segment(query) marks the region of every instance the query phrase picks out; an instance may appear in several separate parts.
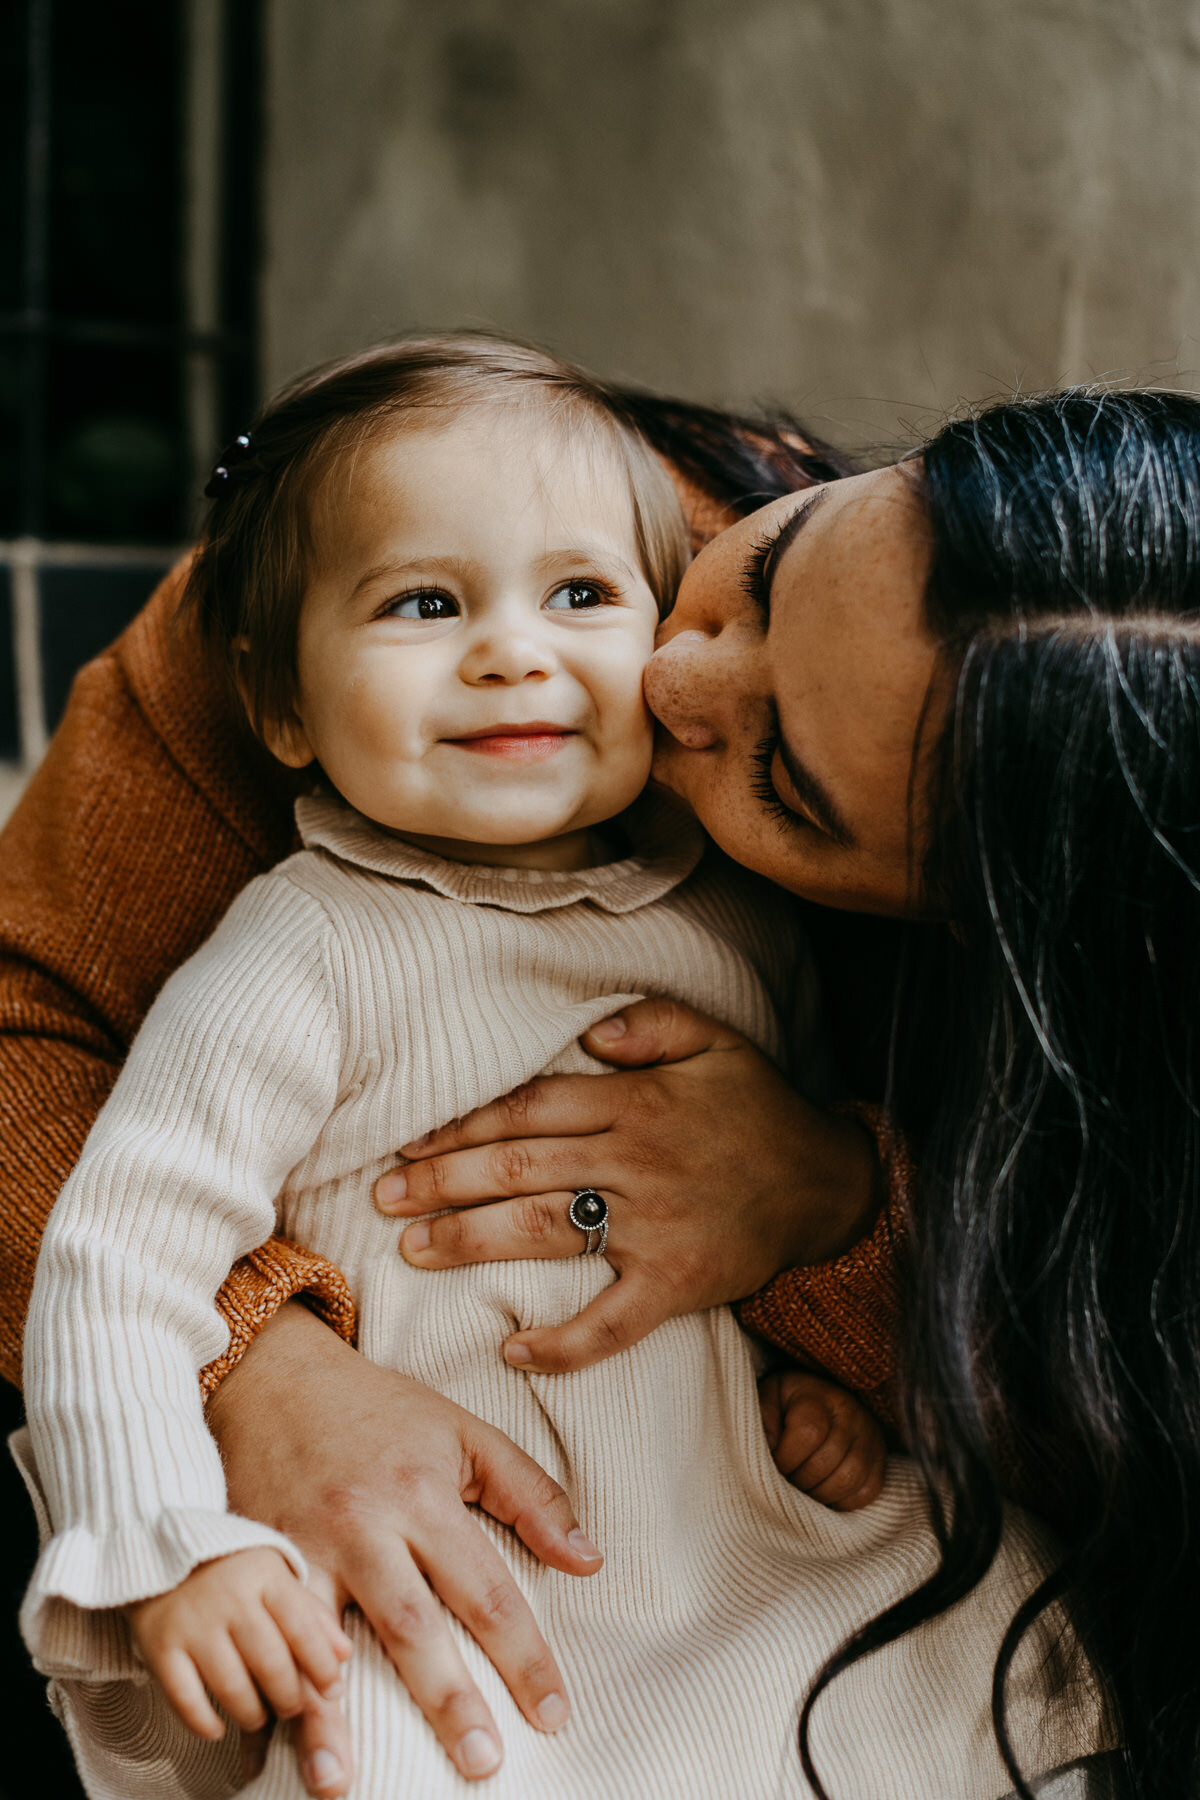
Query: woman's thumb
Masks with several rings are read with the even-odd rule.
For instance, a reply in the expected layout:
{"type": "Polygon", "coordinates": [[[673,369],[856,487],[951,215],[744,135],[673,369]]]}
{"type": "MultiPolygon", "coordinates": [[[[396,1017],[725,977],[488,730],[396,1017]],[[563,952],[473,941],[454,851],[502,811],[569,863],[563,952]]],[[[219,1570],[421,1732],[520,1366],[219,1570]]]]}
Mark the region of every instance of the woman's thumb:
{"type": "Polygon", "coordinates": [[[628,1068],[683,1060],[714,1048],[732,1048],[742,1042],[738,1035],[716,1021],[679,1002],[663,999],[649,999],[636,1002],[590,1028],[579,1041],[596,1058],[628,1068]]]}

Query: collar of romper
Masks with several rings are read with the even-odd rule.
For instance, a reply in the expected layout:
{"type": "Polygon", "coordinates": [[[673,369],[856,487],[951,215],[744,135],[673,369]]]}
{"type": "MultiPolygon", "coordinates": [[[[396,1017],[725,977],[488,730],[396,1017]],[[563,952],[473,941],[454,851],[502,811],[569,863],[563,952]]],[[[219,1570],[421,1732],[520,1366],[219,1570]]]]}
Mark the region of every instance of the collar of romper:
{"type": "Polygon", "coordinates": [[[324,794],[301,798],[296,805],[296,820],[303,845],[395,881],[418,885],[460,902],[493,906],[517,913],[538,913],[586,901],[609,913],[628,913],[663,897],[693,874],[707,843],[701,828],[679,803],[664,794],[648,791],[614,823],[631,850],[620,860],[577,871],[525,870],[446,860],[385,831],[335,796],[324,794]]]}

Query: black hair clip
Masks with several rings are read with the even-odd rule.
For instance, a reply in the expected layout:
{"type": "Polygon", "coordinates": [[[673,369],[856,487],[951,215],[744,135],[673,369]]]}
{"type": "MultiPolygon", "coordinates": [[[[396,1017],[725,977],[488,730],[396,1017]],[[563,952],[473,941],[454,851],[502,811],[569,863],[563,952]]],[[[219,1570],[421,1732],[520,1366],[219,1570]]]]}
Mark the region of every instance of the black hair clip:
{"type": "Polygon", "coordinates": [[[241,433],[221,453],[204,490],[204,498],[216,499],[225,491],[230,475],[230,466],[245,460],[252,452],[251,438],[247,433],[241,433]]]}

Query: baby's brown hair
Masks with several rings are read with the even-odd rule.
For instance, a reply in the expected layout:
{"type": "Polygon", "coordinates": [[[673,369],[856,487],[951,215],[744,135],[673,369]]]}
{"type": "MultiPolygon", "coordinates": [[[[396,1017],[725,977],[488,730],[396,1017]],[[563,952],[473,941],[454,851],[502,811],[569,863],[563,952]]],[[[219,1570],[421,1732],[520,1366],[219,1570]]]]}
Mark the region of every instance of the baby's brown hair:
{"type": "Polygon", "coordinates": [[[345,456],[351,456],[411,414],[413,424],[429,422],[420,416],[463,407],[525,406],[558,426],[590,432],[593,441],[614,452],[628,479],[636,538],[644,575],[662,611],[669,607],[689,557],[688,532],[679,500],[666,467],[626,414],[618,392],[534,346],[466,333],[405,338],[330,363],[301,376],[270,401],[222,461],[207,491],[212,501],[183,600],[234,683],[254,729],[292,717],[298,680],[297,650],[300,609],[315,557],[307,510],[314,484],[345,456]]]}

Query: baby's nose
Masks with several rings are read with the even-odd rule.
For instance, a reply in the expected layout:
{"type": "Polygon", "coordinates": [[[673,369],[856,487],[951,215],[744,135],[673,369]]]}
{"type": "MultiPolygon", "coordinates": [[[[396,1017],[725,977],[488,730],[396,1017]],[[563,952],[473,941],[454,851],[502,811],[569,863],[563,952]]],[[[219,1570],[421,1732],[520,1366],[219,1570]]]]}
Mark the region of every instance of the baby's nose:
{"type": "Polygon", "coordinates": [[[534,633],[501,634],[488,633],[469,647],[463,657],[461,672],[464,680],[477,685],[512,685],[523,681],[548,679],[556,670],[555,658],[547,645],[534,633]]]}

